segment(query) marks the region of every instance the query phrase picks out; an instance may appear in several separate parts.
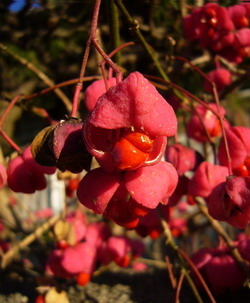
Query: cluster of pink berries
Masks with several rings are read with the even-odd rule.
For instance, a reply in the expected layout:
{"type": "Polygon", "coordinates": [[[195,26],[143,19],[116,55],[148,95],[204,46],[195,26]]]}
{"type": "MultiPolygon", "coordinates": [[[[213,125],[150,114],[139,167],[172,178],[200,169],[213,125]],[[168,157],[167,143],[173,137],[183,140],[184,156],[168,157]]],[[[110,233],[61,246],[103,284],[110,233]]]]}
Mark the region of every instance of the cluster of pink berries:
{"type": "MultiPolygon", "coordinates": [[[[219,166],[206,161],[193,149],[177,144],[172,145],[165,151],[168,137],[176,133],[177,121],[172,107],[162,98],[153,85],[138,72],[134,72],[116,86],[112,78],[107,84],[113,86],[105,92],[104,80],[98,80],[88,87],[86,94],[86,102],[91,110],[85,123],[75,119],[66,120],[45,129],[34,140],[31,147],[27,147],[22,154],[10,162],[7,171],[8,186],[15,191],[29,193],[45,188],[46,184],[44,173],[53,173],[56,165],[59,169],[79,172],[84,168],[88,170],[86,163],[86,147],[90,155],[95,157],[100,167],[89,171],[77,185],[77,194],[79,201],[87,207],[120,225],[127,228],[140,228],[140,221],[147,222],[147,216],[159,206],[163,209],[175,205],[183,195],[206,198],[209,213],[216,219],[228,222],[239,228],[244,228],[250,220],[249,185],[250,162],[249,129],[244,127],[231,127],[224,117],[227,111],[221,106],[219,112],[216,104],[207,104],[207,108],[201,105],[196,106],[186,126],[187,136],[201,143],[215,140],[222,135],[221,125],[218,118],[218,111],[224,124],[233,175],[229,177],[225,140],[221,137],[218,150],[219,166]],[[194,171],[191,179],[184,174],[189,171],[194,171]],[[162,160],[163,154],[168,162],[162,160]],[[32,158],[31,152],[39,164],[32,158]],[[79,162],[80,157],[85,158],[79,162]]],[[[6,179],[6,172],[2,169],[2,180],[6,179]]]]}
{"type": "Polygon", "coordinates": [[[76,212],[68,214],[65,221],[60,221],[57,225],[61,225],[59,230],[55,225],[54,231],[57,242],[57,246],[49,255],[47,260],[46,269],[47,274],[66,279],[75,278],[79,285],[85,285],[90,280],[93,273],[100,265],[106,265],[113,261],[118,265],[122,267],[127,267],[134,260],[142,254],[144,250],[144,246],[143,242],[137,239],[133,240],[125,236],[117,236],[113,235],[109,225],[103,222],[87,223],[85,215],[81,212],[76,212]],[[64,224],[69,225],[73,228],[69,228],[71,235],[67,233],[61,234],[61,226],[65,232],[64,224]]]}
{"type": "MultiPolygon", "coordinates": [[[[173,109],[146,78],[138,72],[134,72],[118,84],[112,79],[108,81],[98,80],[87,88],[85,100],[90,112],[85,122],[72,118],[64,120],[41,131],[34,140],[20,155],[10,162],[7,171],[1,168],[2,184],[7,180],[10,188],[18,192],[32,193],[45,187],[47,183],[43,173],[53,173],[56,167],[63,171],[68,170],[76,174],[86,169],[87,173],[75,187],[78,199],[84,206],[126,228],[136,230],[139,235],[155,238],[162,232],[159,216],[159,212],[166,218],[172,231],[176,236],[183,235],[186,231],[186,221],[171,218],[171,209],[185,196],[194,204],[197,197],[203,198],[207,204],[209,213],[214,219],[227,222],[238,228],[245,228],[250,221],[250,129],[244,127],[232,126],[225,120],[226,112],[224,108],[208,103],[194,107],[186,126],[187,137],[202,143],[219,141],[218,149],[215,153],[217,164],[210,163],[194,150],[179,143],[173,144],[166,149],[168,138],[176,134],[177,120],[173,109]],[[100,166],[91,170],[89,160],[93,155],[100,166]],[[225,143],[222,125],[227,139],[227,147],[225,143]]],[[[72,215],[65,220],[74,226],[75,234],[72,240],[62,238],[58,239],[58,247],[50,254],[47,264],[47,271],[55,276],[65,278],[77,277],[79,284],[84,284],[91,276],[98,264],[107,264],[113,261],[122,266],[126,266],[132,257],[142,252],[142,245],[127,238],[112,236],[106,224],[102,223],[87,224],[82,215],[72,215]]],[[[221,249],[204,251],[212,257],[221,255],[221,249]]],[[[226,250],[222,250],[223,257],[229,258],[226,250]]],[[[203,268],[206,264],[200,265],[197,260],[197,266],[203,268]]],[[[202,255],[203,251],[197,253],[202,255]]]]}
{"type": "MultiPolygon", "coordinates": [[[[225,141],[221,135],[221,127],[218,118],[209,110],[199,105],[195,109],[188,122],[186,128],[187,135],[191,138],[201,143],[208,142],[209,139],[213,141],[217,138],[221,137],[219,142],[217,159],[221,165],[211,163],[206,161],[191,148],[178,144],[174,144],[167,149],[166,155],[166,159],[172,163],[180,176],[178,186],[169,201],[170,205],[175,205],[184,194],[190,197],[203,197],[206,201],[210,215],[217,220],[226,221],[238,228],[245,228],[250,220],[250,167],[249,163],[250,159],[250,148],[249,144],[250,134],[250,129],[245,127],[235,126],[230,126],[228,122],[224,120],[225,134],[227,139],[228,151],[231,159],[230,163],[232,170],[232,175],[229,176],[227,151],[226,150],[225,141]],[[188,178],[184,174],[189,171],[193,171],[193,176],[188,178]]],[[[221,106],[220,111],[222,118],[226,114],[225,109],[221,106]]],[[[209,104],[211,110],[216,110],[216,104],[209,104]]]]}
{"type": "MultiPolygon", "coordinates": [[[[232,63],[237,64],[241,63],[243,59],[250,56],[250,4],[245,2],[239,4],[227,7],[223,7],[216,3],[209,3],[203,6],[193,10],[190,14],[185,17],[183,21],[183,28],[185,37],[190,41],[197,41],[202,49],[206,49],[215,55],[219,55],[232,63]]],[[[217,66],[217,68],[208,74],[208,78],[216,84],[218,92],[222,90],[232,82],[232,76],[229,70],[223,67],[217,66]]],[[[212,92],[211,84],[205,81],[204,85],[206,92],[212,92]]]]}
{"type": "MultiPolygon", "coordinates": [[[[241,288],[246,280],[247,276],[245,272],[241,269],[232,255],[230,249],[224,246],[220,246],[213,248],[204,248],[192,255],[192,260],[203,276],[207,282],[209,287],[215,295],[220,295],[229,291],[235,291],[241,288]]],[[[250,247],[250,238],[243,233],[238,235],[238,238],[235,242],[235,247],[237,247],[241,255],[245,260],[250,261],[249,253],[250,247]]],[[[197,285],[199,285],[200,281],[196,281],[197,285]]]]}
{"type": "Polygon", "coordinates": [[[250,31],[249,27],[250,11],[250,3],[241,3],[237,5],[227,7],[227,8],[221,6],[216,3],[209,3],[201,7],[193,10],[192,13],[184,18],[183,23],[184,35],[191,41],[198,41],[201,47],[205,49],[208,49],[224,57],[231,62],[240,63],[245,57],[249,57],[250,53],[250,31]]]}

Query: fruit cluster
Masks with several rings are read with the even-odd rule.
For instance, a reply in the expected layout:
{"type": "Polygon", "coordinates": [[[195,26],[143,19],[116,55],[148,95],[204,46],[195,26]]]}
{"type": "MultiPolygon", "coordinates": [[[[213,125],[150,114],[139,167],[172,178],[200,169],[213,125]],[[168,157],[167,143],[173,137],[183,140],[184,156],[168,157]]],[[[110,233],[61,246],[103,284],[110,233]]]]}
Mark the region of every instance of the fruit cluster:
{"type": "Polygon", "coordinates": [[[74,277],[79,285],[85,285],[90,280],[93,273],[100,265],[107,265],[113,261],[118,265],[122,267],[127,267],[133,261],[142,254],[144,250],[144,246],[143,242],[137,239],[133,240],[125,236],[117,236],[113,235],[110,226],[103,222],[88,223],[85,215],[82,212],[76,211],[68,214],[65,220],[58,221],[54,228],[54,234],[56,241],[56,247],[50,253],[47,260],[46,269],[47,274],[66,279],[74,277]]]}
{"type": "MultiPolygon", "coordinates": [[[[250,56],[250,4],[245,2],[239,4],[227,7],[223,7],[216,3],[208,3],[201,7],[195,9],[183,19],[183,26],[184,36],[191,42],[195,41],[198,42],[201,48],[209,50],[214,55],[218,55],[229,61],[230,63],[237,64],[241,63],[244,59],[250,56]]],[[[208,78],[215,83],[218,91],[222,90],[232,82],[232,73],[226,68],[220,66],[217,61],[216,68],[207,74],[208,78]]],[[[204,87],[207,92],[212,93],[212,86],[208,81],[204,81],[204,87]]]]}
{"type": "MultiPolygon", "coordinates": [[[[250,221],[250,129],[245,126],[235,126],[227,115],[226,104],[220,105],[219,94],[233,81],[231,72],[216,61],[216,70],[212,70],[207,76],[190,62],[192,67],[204,77],[204,88],[200,92],[204,97],[204,90],[214,96],[206,94],[206,102],[177,85],[161,78],[143,75],[137,71],[132,72],[124,79],[110,58],[102,54],[110,68],[109,77],[93,81],[84,92],[84,100],[88,114],[85,120],[77,118],[79,96],[82,76],[79,78],[70,116],[60,121],[51,121],[51,125],[41,130],[30,145],[21,150],[3,133],[2,126],[10,107],[6,111],[0,121],[0,134],[18,153],[9,159],[7,169],[0,162],[0,189],[7,184],[12,191],[30,194],[47,187],[46,175],[57,173],[60,177],[66,172],[70,177],[65,180],[67,197],[75,197],[86,208],[88,213],[102,216],[102,221],[96,218],[88,224],[84,213],[76,211],[67,214],[68,208],[53,226],[54,249],[50,252],[46,262],[46,274],[59,278],[74,279],[80,285],[85,285],[98,267],[113,262],[122,267],[133,266],[135,258],[143,253],[143,242],[112,232],[109,220],[124,228],[124,233],[132,229],[140,236],[155,239],[164,231],[170,242],[175,238],[179,239],[189,232],[188,220],[186,215],[191,207],[200,213],[205,206],[207,222],[211,222],[217,233],[221,232],[214,220],[226,222],[232,225],[234,230],[247,228],[250,221]],[[156,86],[167,90],[165,98],[157,91],[156,86]],[[181,125],[178,139],[176,126],[179,120],[181,125]]],[[[221,58],[230,66],[235,67],[250,55],[250,4],[245,3],[225,8],[215,3],[209,3],[192,11],[183,21],[184,34],[188,40],[198,42],[200,47],[221,58]]],[[[241,287],[246,279],[246,274],[239,266],[239,262],[249,261],[250,239],[239,233],[237,241],[232,242],[223,234],[228,246],[220,245],[214,248],[203,248],[192,256],[193,262],[203,275],[214,294],[241,287]],[[240,255],[239,260],[232,253],[232,248],[237,249],[240,255]]],[[[35,212],[35,219],[47,219],[53,215],[51,209],[35,212]]],[[[4,255],[12,248],[6,239],[0,239],[0,248],[4,255]]],[[[173,250],[182,267],[181,250],[172,243],[173,250]]],[[[5,229],[0,222],[0,231],[5,229]]],[[[96,47],[96,40],[91,40],[96,47]]],[[[134,267],[141,268],[139,263],[134,267]]]]}
{"type": "Polygon", "coordinates": [[[186,16],[183,21],[184,36],[191,41],[198,41],[201,47],[212,51],[222,56],[231,62],[238,63],[242,62],[244,58],[250,56],[250,31],[249,27],[250,11],[250,3],[241,3],[237,5],[227,7],[227,8],[221,6],[216,3],[208,3],[201,7],[193,10],[190,15],[186,16]]]}

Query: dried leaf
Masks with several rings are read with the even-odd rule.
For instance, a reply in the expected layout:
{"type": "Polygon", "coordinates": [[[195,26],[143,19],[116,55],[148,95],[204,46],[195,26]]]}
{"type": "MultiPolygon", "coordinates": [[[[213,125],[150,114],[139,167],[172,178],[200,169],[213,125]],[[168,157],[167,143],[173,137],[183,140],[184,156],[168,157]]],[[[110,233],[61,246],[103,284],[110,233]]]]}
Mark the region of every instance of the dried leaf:
{"type": "Polygon", "coordinates": [[[47,293],[45,296],[45,303],[70,303],[66,293],[65,291],[58,292],[55,287],[52,287],[47,293]]]}

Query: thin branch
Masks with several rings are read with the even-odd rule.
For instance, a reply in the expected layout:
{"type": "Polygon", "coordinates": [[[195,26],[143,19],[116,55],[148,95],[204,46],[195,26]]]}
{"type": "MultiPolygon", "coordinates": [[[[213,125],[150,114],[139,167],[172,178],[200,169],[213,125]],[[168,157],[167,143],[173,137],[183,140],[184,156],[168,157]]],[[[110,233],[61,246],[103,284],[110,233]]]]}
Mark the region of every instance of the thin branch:
{"type": "MultiPolygon", "coordinates": [[[[77,83],[79,79],[78,78],[76,79],[68,80],[45,89],[39,92],[28,96],[24,96],[23,99],[27,101],[39,96],[43,94],[49,93],[57,88],[58,88],[71,85],[77,83]]],[[[86,82],[100,79],[102,77],[98,75],[95,76],[85,77],[84,76],[83,82],[86,82]]]]}
{"type": "Polygon", "coordinates": [[[74,117],[77,115],[80,93],[82,89],[85,70],[87,65],[88,58],[89,56],[91,43],[93,45],[106,61],[109,66],[115,71],[117,79],[117,82],[121,81],[122,76],[122,72],[120,68],[113,62],[103,50],[99,44],[96,38],[96,34],[98,22],[99,12],[100,10],[101,0],[96,0],[94,8],[94,11],[92,19],[91,28],[89,38],[87,41],[80,72],[79,79],[77,83],[73,99],[73,105],[71,113],[71,116],[74,117]]]}
{"type": "Polygon", "coordinates": [[[22,94],[15,96],[10,102],[8,105],[0,118],[0,127],[1,129],[7,116],[10,111],[13,107],[23,96],[22,94]]]}
{"type": "Polygon", "coordinates": [[[0,134],[11,147],[16,150],[19,154],[21,153],[21,149],[7,134],[4,130],[0,128],[0,134]]]}
{"type": "Polygon", "coordinates": [[[120,68],[116,65],[104,51],[101,47],[96,39],[93,39],[92,42],[95,47],[97,50],[102,56],[105,60],[107,64],[111,67],[116,74],[117,79],[117,83],[119,83],[122,79],[122,72],[120,68]]]}
{"type": "Polygon", "coordinates": [[[190,267],[196,275],[199,280],[204,288],[209,298],[212,303],[216,303],[216,301],[213,296],[211,292],[203,278],[199,271],[195,265],[185,252],[179,249],[179,252],[189,265],[190,267]]]}
{"type": "Polygon", "coordinates": [[[11,263],[13,259],[18,252],[23,249],[29,245],[38,238],[45,232],[49,229],[59,220],[61,214],[57,214],[51,218],[46,222],[36,229],[33,233],[29,235],[16,245],[13,247],[2,256],[1,261],[1,268],[4,268],[11,263]]]}
{"type": "Polygon", "coordinates": [[[225,146],[227,160],[227,164],[229,173],[229,175],[233,175],[232,168],[231,158],[230,156],[228,143],[223,120],[221,113],[219,97],[217,91],[216,86],[212,81],[212,87],[215,101],[217,106],[217,110],[219,115],[219,120],[222,132],[222,134],[225,146]]]}
{"type": "Polygon", "coordinates": [[[152,59],[157,69],[160,74],[165,80],[169,81],[169,77],[167,76],[160,63],[154,51],[150,45],[149,47],[149,45],[142,34],[140,30],[140,26],[138,21],[132,18],[132,17],[129,13],[126,8],[123,4],[122,0],[115,0],[115,2],[117,6],[120,10],[123,16],[124,16],[130,27],[130,29],[136,37],[141,43],[148,54],[152,59]]]}
{"type": "MultiPolygon", "coordinates": [[[[9,50],[9,48],[1,43],[0,44],[0,48],[5,51],[30,70],[34,72],[45,84],[51,87],[55,85],[53,81],[44,73],[37,67],[32,63],[16,54],[13,51],[9,50]]],[[[61,100],[64,104],[68,111],[70,111],[72,107],[71,103],[67,96],[59,89],[58,88],[54,90],[57,95],[61,100]]]]}
{"type": "MultiPolygon", "coordinates": [[[[128,42],[121,45],[115,49],[110,53],[109,53],[108,57],[111,58],[113,56],[122,49],[126,47],[135,45],[135,43],[131,41],[132,42],[128,42]]],[[[105,59],[101,61],[98,65],[99,66],[105,65],[106,61],[105,59]]]]}
{"type": "Polygon", "coordinates": [[[183,283],[184,277],[185,276],[183,272],[181,272],[181,274],[179,278],[176,290],[175,297],[175,303],[179,303],[180,302],[179,299],[181,288],[183,283]]]}
{"type": "Polygon", "coordinates": [[[169,245],[169,246],[175,254],[178,260],[178,262],[185,277],[186,278],[189,285],[192,290],[194,295],[196,298],[197,302],[202,303],[203,303],[203,301],[192,278],[191,277],[186,266],[185,262],[179,252],[178,246],[176,245],[172,236],[171,231],[167,223],[164,219],[161,218],[161,222],[163,229],[165,235],[167,240],[166,239],[166,244],[169,245]]]}
{"type": "Polygon", "coordinates": [[[168,256],[165,256],[165,259],[166,263],[169,276],[171,284],[173,289],[175,289],[177,284],[176,279],[173,273],[172,264],[171,265],[170,260],[168,256]]]}
{"type": "MultiPolygon", "coordinates": [[[[227,159],[228,165],[229,175],[233,175],[232,174],[231,157],[230,157],[227,139],[226,135],[225,130],[223,119],[221,113],[219,98],[215,83],[202,71],[198,67],[193,64],[187,59],[183,57],[177,56],[174,57],[177,59],[185,62],[188,64],[197,72],[208,82],[209,82],[212,87],[214,98],[215,101],[217,106],[218,116],[218,120],[219,120],[222,131],[222,134],[225,145],[227,159]]],[[[209,140],[209,142],[212,142],[210,137],[206,130],[205,130],[209,140]]]]}
{"type": "Polygon", "coordinates": [[[233,256],[238,263],[239,265],[244,271],[247,275],[249,279],[250,278],[250,274],[249,263],[247,260],[243,259],[234,243],[227,234],[218,221],[213,219],[209,214],[207,208],[204,204],[199,198],[195,198],[195,200],[202,214],[205,216],[219,236],[221,236],[221,237],[227,245],[231,251],[233,256]]]}
{"type": "MultiPolygon", "coordinates": [[[[109,0],[108,2],[109,6],[110,16],[110,25],[109,23],[110,32],[112,39],[112,49],[116,49],[120,46],[121,42],[120,41],[119,22],[119,18],[118,9],[114,2],[114,0],[109,0]]],[[[116,61],[118,65],[120,65],[121,59],[121,52],[117,52],[119,53],[116,53],[115,60],[116,61]]]]}
{"type": "Polygon", "coordinates": [[[89,38],[87,41],[84,53],[81,67],[78,81],[76,86],[74,95],[73,100],[73,104],[71,114],[72,117],[75,117],[77,114],[79,103],[80,97],[80,93],[83,87],[83,80],[85,71],[87,64],[88,58],[89,56],[91,43],[93,38],[96,33],[100,6],[101,2],[101,0],[96,0],[94,8],[94,11],[92,19],[90,34],[89,38]]]}
{"type": "Polygon", "coordinates": [[[161,82],[165,83],[177,89],[182,92],[182,93],[200,104],[210,111],[219,119],[219,114],[205,102],[200,99],[191,93],[187,91],[183,88],[176,84],[165,80],[155,76],[147,75],[144,74],[145,77],[149,79],[152,79],[157,80],[161,82]]]}

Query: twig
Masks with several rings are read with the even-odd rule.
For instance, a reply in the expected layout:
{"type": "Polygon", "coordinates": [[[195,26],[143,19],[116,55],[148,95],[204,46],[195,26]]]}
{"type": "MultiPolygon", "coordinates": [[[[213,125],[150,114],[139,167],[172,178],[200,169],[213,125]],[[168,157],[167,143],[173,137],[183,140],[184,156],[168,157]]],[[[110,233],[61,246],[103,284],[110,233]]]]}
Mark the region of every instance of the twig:
{"type": "Polygon", "coordinates": [[[181,274],[179,278],[176,290],[175,297],[175,303],[179,303],[180,302],[179,299],[180,293],[184,278],[184,274],[182,271],[181,274]]]}
{"type": "Polygon", "coordinates": [[[172,250],[175,254],[179,262],[178,262],[184,275],[187,280],[188,283],[193,292],[193,293],[196,298],[197,302],[202,303],[203,303],[203,301],[197,289],[197,288],[190,275],[183,259],[179,252],[178,246],[175,243],[172,236],[171,231],[167,223],[164,219],[161,218],[161,222],[166,239],[167,237],[166,244],[170,246],[172,250]]]}
{"type": "Polygon", "coordinates": [[[57,214],[51,218],[46,222],[36,229],[33,233],[29,235],[16,245],[4,254],[1,259],[1,268],[4,268],[11,263],[14,257],[18,252],[26,247],[39,237],[46,231],[50,228],[59,220],[61,214],[57,214]]]}
{"type": "Polygon", "coordinates": [[[160,268],[164,269],[166,268],[166,264],[165,262],[160,260],[150,259],[139,257],[135,259],[137,260],[136,261],[145,263],[149,265],[156,266],[160,268]]]}
{"type": "MultiPolygon", "coordinates": [[[[32,71],[47,85],[51,87],[54,86],[54,82],[44,73],[39,69],[32,63],[16,54],[13,51],[9,50],[9,48],[1,43],[0,44],[0,48],[5,51],[10,55],[13,57],[22,64],[32,71]]],[[[61,99],[68,111],[70,111],[72,107],[70,100],[67,97],[61,90],[57,88],[57,89],[54,90],[58,97],[61,99]]]]}
{"type": "MultiPolygon", "coordinates": [[[[110,53],[109,53],[108,57],[111,58],[113,56],[122,49],[126,47],[135,45],[135,43],[131,41],[132,42],[128,42],[121,45],[115,49],[110,53]]],[[[102,65],[104,66],[106,62],[106,60],[102,60],[98,65],[98,66],[102,66],[102,65]]]]}
{"type": "Polygon", "coordinates": [[[19,154],[21,153],[21,149],[7,134],[4,130],[0,128],[0,134],[12,148],[16,150],[19,154]]]}
{"type": "Polygon", "coordinates": [[[196,275],[199,280],[207,293],[207,294],[209,298],[212,303],[216,303],[216,301],[213,296],[211,292],[203,278],[199,271],[195,265],[185,252],[180,249],[179,248],[179,252],[189,265],[190,267],[196,275]]]}
{"type": "Polygon", "coordinates": [[[140,30],[140,26],[138,21],[132,18],[131,16],[124,5],[123,6],[122,0],[115,0],[115,2],[117,6],[120,10],[122,14],[126,19],[126,20],[130,26],[131,31],[133,32],[136,37],[141,43],[148,54],[152,59],[157,69],[160,74],[165,80],[169,81],[168,77],[161,66],[161,65],[155,53],[152,48],[149,45],[142,34],[140,30]]]}
{"type": "MultiPolygon", "coordinates": [[[[76,79],[68,80],[61,83],[55,85],[51,87],[44,89],[41,91],[28,96],[24,96],[23,99],[26,101],[28,101],[43,94],[49,93],[57,88],[66,86],[71,85],[77,83],[79,79],[78,78],[76,79]]],[[[101,76],[99,75],[95,75],[97,76],[84,77],[83,82],[91,81],[96,80],[101,78],[101,76]]]]}
{"type": "Polygon", "coordinates": [[[101,0],[96,0],[94,8],[94,12],[93,14],[91,27],[89,39],[87,41],[84,53],[78,81],[76,86],[74,95],[73,100],[73,104],[71,114],[72,117],[76,117],[78,109],[79,101],[80,97],[80,93],[82,89],[83,85],[83,80],[86,67],[90,51],[90,47],[91,45],[92,39],[96,33],[98,19],[101,0]]]}
{"type": "MultiPolygon", "coordinates": [[[[110,25],[109,23],[110,32],[112,39],[112,49],[117,49],[120,45],[121,44],[120,42],[119,23],[119,16],[117,7],[114,2],[114,0],[109,0],[108,2],[109,6],[110,16],[110,25]]],[[[115,60],[116,61],[118,65],[120,65],[121,59],[121,52],[117,52],[119,53],[116,53],[115,60]]]]}
{"type": "Polygon", "coordinates": [[[200,99],[194,95],[178,85],[172,82],[168,81],[165,80],[155,76],[147,75],[144,74],[145,77],[149,79],[152,79],[157,80],[161,82],[165,83],[179,90],[185,95],[187,95],[187,96],[200,104],[210,111],[219,119],[219,114],[205,102],[200,99]]]}
{"type": "Polygon", "coordinates": [[[72,117],[75,117],[77,114],[79,102],[80,93],[82,89],[85,70],[87,65],[88,58],[89,56],[91,43],[93,45],[106,61],[109,66],[113,69],[116,74],[117,82],[121,81],[122,77],[122,72],[120,68],[113,62],[103,50],[99,44],[96,38],[96,34],[98,21],[99,13],[101,2],[101,0],[96,0],[94,8],[94,11],[92,20],[90,33],[89,38],[87,41],[86,46],[83,57],[82,64],[80,72],[79,79],[77,83],[73,99],[73,104],[71,114],[72,117]]]}
{"type": "MultiPolygon", "coordinates": [[[[230,157],[227,139],[226,135],[225,130],[223,119],[221,114],[220,103],[218,94],[215,83],[209,79],[209,77],[197,67],[188,60],[186,58],[178,56],[175,56],[176,59],[186,62],[188,64],[197,72],[207,81],[209,82],[212,87],[214,98],[217,108],[218,115],[217,117],[219,120],[222,131],[222,134],[225,145],[226,153],[228,164],[229,175],[233,175],[232,174],[231,157],[230,157]]],[[[207,135],[210,143],[212,142],[210,137],[206,130],[205,128],[205,130],[207,135]]]]}
{"type": "Polygon", "coordinates": [[[24,96],[20,94],[20,95],[15,96],[10,102],[0,118],[0,128],[1,128],[8,114],[12,108],[19,100],[19,99],[23,97],[24,96]]]}
{"type": "Polygon", "coordinates": [[[215,83],[213,81],[212,83],[212,87],[215,101],[217,106],[217,110],[219,115],[219,120],[222,132],[222,134],[225,146],[226,155],[227,159],[227,163],[229,175],[233,175],[232,169],[231,158],[230,156],[228,143],[223,120],[221,113],[220,104],[219,98],[215,83]]]}
{"type": "Polygon", "coordinates": [[[173,273],[172,266],[172,264],[171,264],[168,256],[165,256],[165,259],[166,263],[169,276],[171,283],[173,289],[175,289],[177,284],[176,279],[173,273]]]}
{"type": "Polygon", "coordinates": [[[249,263],[247,260],[243,259],[234,243],[233,242],[222,227],[219,222],[213,219],[209,214],[207,208],[204,204],[199,198],[195,198],[195,200],[201,212],[208,220],[217,233],[224,241],[227,245],[231,251],[233,256],[238,263],[239,265],[244,271],[247,275],[249,279],[250,278],[250,274],[249,263]]]}

